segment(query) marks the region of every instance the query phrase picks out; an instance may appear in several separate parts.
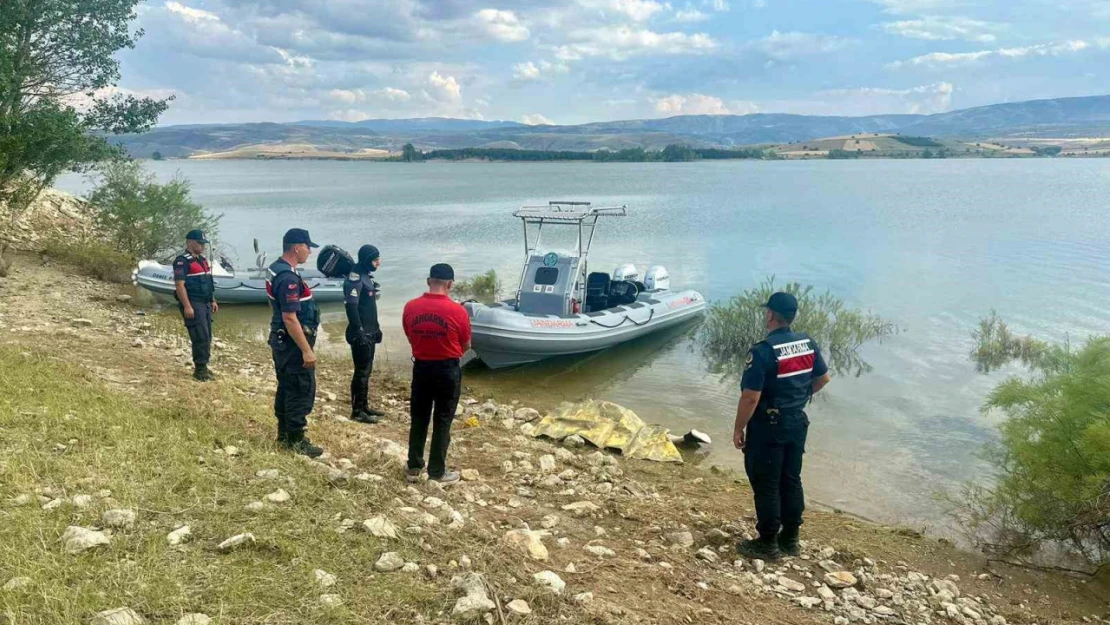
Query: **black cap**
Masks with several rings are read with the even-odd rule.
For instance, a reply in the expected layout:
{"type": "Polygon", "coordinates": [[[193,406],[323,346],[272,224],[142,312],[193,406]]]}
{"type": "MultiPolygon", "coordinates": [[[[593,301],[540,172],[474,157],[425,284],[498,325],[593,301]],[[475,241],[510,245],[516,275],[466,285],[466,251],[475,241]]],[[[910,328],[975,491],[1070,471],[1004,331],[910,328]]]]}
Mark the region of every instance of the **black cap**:
{"type": "Polygon", "coordinates": [[[205,238],[205,237],[202,231],[198,229],[195,229],[188,232],[186,236],[186,240],[192,240],[204,244],[208,244],[209,240],[205,238]]]}
{"type": "Polygon", "coordinates": [[[318,248],[319,246],[311,240],[310,236],[307,230],[298,228],[292,228],[286,232],[283,238],[283,247],[295,244],[305,244],[312,248],[318,248]]]}
{"type": "Polygon", "coordinates": [[[791,321],[798,311],[798,302],[794,295],[784,292],[777,292],[771,295],[765,307],[781,315],[791,321]]]}
{"type": "Polygon", "coordinates": [[[444,263],[440,263],[432,266],[429,273],[429,278],[448,281],[454,281],[454,273],[453,268],[449,265],[444,263]]]}

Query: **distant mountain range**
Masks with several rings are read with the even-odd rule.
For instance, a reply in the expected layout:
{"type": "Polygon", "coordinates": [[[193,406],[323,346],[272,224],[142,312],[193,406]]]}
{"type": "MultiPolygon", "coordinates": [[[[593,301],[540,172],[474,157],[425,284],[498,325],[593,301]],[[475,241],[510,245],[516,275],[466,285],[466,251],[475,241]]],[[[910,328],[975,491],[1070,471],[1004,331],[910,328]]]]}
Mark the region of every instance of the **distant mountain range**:
{"type": "Polygon", "coordinates": [[[150,157],[155,151],[166,157],[182,157],[262,147],[270,151],[286,146],[332,153],[355,153],[371,150],[397,151],[408,142],[422,149],[481,147],[581,151],[640,147],[651,150],[678,143],[698,147],[729,147],[747,145],[795,143],[824,137],[876,132],[918,136],[972,139],[1110,137],[1110,95],[997,104],[931,115],[883,115],[852,117],[775,114],[726,115],[689,115],[658,119],[600,122],[567,126],[550,125],[530,126],[508,121],[482,121],[440,118],[369,120],[359,122],[309,121],[286,123],[217,124],[160,127],[142,134],[115,138],[135,157],[150,157]]]}

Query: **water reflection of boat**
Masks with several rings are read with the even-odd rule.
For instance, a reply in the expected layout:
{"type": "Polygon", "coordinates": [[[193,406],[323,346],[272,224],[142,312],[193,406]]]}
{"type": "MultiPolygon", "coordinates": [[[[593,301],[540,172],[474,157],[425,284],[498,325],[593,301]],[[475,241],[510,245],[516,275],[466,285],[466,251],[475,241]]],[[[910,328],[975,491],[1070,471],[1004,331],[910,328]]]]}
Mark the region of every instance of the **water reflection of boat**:
{"type": "MultiPolygon", "coordinates": [[[[248,270],[235,270],[225,258],[212,263],[216,299],[222,304],[263,304],[269,301],[265,285],[267,272],[266,253],[257,254],[255,268],[248,270]]],[[[175,292],[173,270],[170,265],[150,260],[141,260],[132,273],[132,281],[135,286],[144,288],[154,293],[173,297],[175,292]]],[[[313,297],[317,302],[337,302],[343,299],[343,278],[327,278],[317,270],[301,269],[300,273],[311,289],[313,297]]]]}
{"type": "Polygon", "coordinates": [[[552,202],[545,206],[522,208],[512,214],[523,220],[526,252],[516,298],[490,305],[473,302],[466,303],[473,329],[473,349],[486,365],[494,369],[535,362],[551,357],[595,352],[684,323],[700,316],[706,307],[705,299],[694,290],[671,291],[667,271],[661,267],[650,267],[642,283],[634,266],[625,264],[612,274],[588,271],[588,257],[599,217],[626,216],[626,207],[594,208],[587,202],[552,202]],[[577,229],[577,242],[572,250],[543,252],[539,246],[544,226],[577,229]]]}

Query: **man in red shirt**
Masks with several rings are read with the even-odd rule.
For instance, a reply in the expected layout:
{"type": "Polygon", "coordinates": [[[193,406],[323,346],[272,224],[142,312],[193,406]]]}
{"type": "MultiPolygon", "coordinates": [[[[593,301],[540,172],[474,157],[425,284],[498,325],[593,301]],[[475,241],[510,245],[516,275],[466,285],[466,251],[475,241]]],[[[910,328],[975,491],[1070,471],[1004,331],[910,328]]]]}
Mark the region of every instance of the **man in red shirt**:
{"type": "Polygon", "coordinates": [[[419,481],[425,467],[424,452],[429,424],[433,427],[430,453],[427,465],[429,478],[444,484],[458,482],[460,473],[446,470],[446,455],[450,440],[450,428],[455,415],[461,389],[461,358],[470,347],[471,331],[469,316],[461,305],[451,300],[448,294],[453,285],[454,275],[452,267],[446,264],[432,265],[427,283],[430,291],[408,302],[403,310],[403,328],[412,348],[414,365],[413,369],[410,404],[411,424],[409,442],[407,477],[409,481],[419,481]]]}

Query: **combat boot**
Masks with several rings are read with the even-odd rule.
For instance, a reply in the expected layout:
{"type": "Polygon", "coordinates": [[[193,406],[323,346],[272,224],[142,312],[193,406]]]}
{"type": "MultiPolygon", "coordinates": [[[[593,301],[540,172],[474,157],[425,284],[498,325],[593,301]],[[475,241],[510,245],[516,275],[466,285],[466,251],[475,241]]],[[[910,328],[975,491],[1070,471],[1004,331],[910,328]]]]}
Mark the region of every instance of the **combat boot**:
{"type": "Polygon", "coordinates": [[[203,365],[195,367],[193,376],[195,380],[203,382],[214,380],[215,378],[214,374],[206,366],[203,365]]]}
{"type": "Polygon", "coordinates": [[[800,556],[801,552],[799,542],[799,528],[783,528],[781,531],[777,539],[778,547],[783,554],[794,557],[800,556]]]}
{"type": "Polygon", "coordinates": [[[352,412],[351,420],[361,423],[368,424],[375,424],[380,421],[379,416],[374,413],[377,411],[371,411],[364,409],[357,409],[352,412]]]}
{"type": "Polygon", "coordinates": [[[315,458],[321,456],[324,452],[323,448],[313,445],[305,435],[303,430],[299,431],[291,431],[287,433],[287,437],[284,443],[286,447],[295,453],[311,458],[315,458]]]}
{"type": "Polygon", "coordinates": [[[742,555],[750,559],[760,559],[766,561],[775,561],[779,559],[781,555],[776,539],[774,537],[768,538],[762,536],[754,540],[747,540],[740,542],[737,546],[737,551],[742,555]]]}

